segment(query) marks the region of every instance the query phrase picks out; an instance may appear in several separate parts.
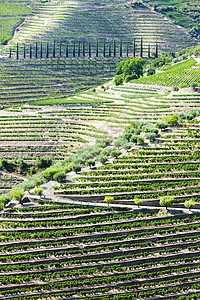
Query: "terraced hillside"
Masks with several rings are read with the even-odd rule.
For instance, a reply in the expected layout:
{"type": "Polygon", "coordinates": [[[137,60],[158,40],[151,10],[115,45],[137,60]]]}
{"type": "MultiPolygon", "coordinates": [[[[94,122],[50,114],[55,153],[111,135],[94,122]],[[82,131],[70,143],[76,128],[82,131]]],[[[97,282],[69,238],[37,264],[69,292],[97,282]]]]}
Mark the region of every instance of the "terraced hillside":
{"type": "Polygon", "coordinates": [[[28,207],[9,209],[2,213],[0,259],[1,263],[0,270],[0,299],[30,300],[35,299],[143,299],[151,297],[151,299],[188,299],[187,295],[194,299],[199,296],[199,261],[200,257],[199,248],[199,215],[193,214],[160,214],[157,210],[147,211],[134,211],[125,209],[117,210],[110,208],[96,208],[73,205],[56,205],[50,202],[40,200],[37,207],[28,207]]]}
{"type": "Polygon", "coordinates": [[[152,44],[159,43],[161,49],[179,49],[194,44],[195,40],[192,40],[190,36],[183,30],[172,23],[161,15],[153,12],[144,6],[132,6],[126,1],[119,1],[115,0],[111,2],[107,0],[101,1],[101,3],[87,0],[79,2],[73,1],[67,1],[51,3],[38,4],[37,8],[34,12],[35,17],[28,21],[17,34],[16,38],[13,42],[19,41],[23,43],[31,41],[53,42],[54,39],[61,40],[64,44],[68,40],[83,40],[87,41],[91,39],[94,43],[97,38],[101,41],[105,38],[112,41],[115,39],[121,39],[132,44],[133,38],[139,38],[143,37],[146,44],[152,44]]]}
{"type": "Polygon", "coordinates": [[[129,57],[141,55],[141,42],[143,47],[142,55],[148,57],[150,48],[150,56],[155,55],[157,43],[159,51],[166,50],[172,51],[196,44],[196,40],[191,38],[186,32],[159,14],[150,10],[143,5],[132,6],[125,1],[120,2],[116,0],[111,2],[106,0],[102,2],[86,1],[79,2],[71,1],[36,3],[33,12],[34,16],[26,21],[6,48],[7,58],[1,61],[0,68],[1,72],[0,83],[0,98],[3,105],[7,102],[11,103],[40,100],[65,99],[81,90],[98,85],[113,77],[114,71],[119,60],[129,57]]]}
{"type": "MultiPolygon", "coordinates": [[[[1,112],[0,119],[1,128],[0,133],[1,146],[0,149],[0,156],[5,159],[11,162],[20,158],[33,167],[37,157],[52,157],[54,161],[62,160],[65,156],[79,148],[94,145],[96,139],[101,139],[111,137],[117,137],[124,132],[125,127],[129,125],[134,121],[144,121],[154,125],[162,118],[162,116],[172,112],[176,113],[199,109],[198,95],[189,88],[187,94],[169,93],[167,87],[151,86],[147,86],[140,84],[125,84],[122,86],[116,87],[112,85],[105,84],[104,86],[93,91],[91,90],[70,98],[68,102],[72,104],[57,106],[46,106],[44,101],[37,102],[37,105],[25,105],[22,107],[12,107],[1,112]]],[[[166,148],[168,140],[163,134],[156,139],[157,147],[161,147],[161,153],[171,149],[166,148]]],[[[102,171],[94,171],[99,174],[108,172],[107,168],[112,169],[112,164],[107,166],[103,167],[102,171]]],[[[136,161],[130,161],[131,166],[137,161],[142,159],[141,155],[136,161]]],[[[82,194],[82,191],[76,192],[75,190],[75,195],[82,194]]],[[[147,154],[145,163],[150,159],[147,154]]],[[[124,167],[120,165],[119,169],[124,167]]],[[[182,134],[177,131],[178,135],[182,134]]]]}
{"type": "Polygon", "coordinates": [[[12,1],[12,0],[7,2],[1,1],[0,2],[0,44],[2,44],[6,45],[10,39],[11,39],[14,34],[15,29],[23,23],[25,19],[26,18],[32,14],[32,12],[29,6],[30,2],[25,0],[19,1],[12,1]]]}

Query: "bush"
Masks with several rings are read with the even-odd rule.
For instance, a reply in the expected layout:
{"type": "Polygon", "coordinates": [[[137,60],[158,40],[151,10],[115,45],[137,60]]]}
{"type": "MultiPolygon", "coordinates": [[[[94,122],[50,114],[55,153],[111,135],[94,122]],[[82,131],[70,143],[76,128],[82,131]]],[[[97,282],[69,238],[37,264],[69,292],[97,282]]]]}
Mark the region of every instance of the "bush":
{"type": "Polygon", "coordinates": [[[41,188],[36,188],[34,191],[34,193],[41,197],[42,193],[43,193],[43,189],[41,188]]]}
{"type": "Polygon", "coordinates": [[[156,125],[157,128],[162,130],[167,128],[168,126],[168,124],[164,122],[158,121],[156,125]]]}
{"type": "Polygon", "coordinates": [[[66,178],[66,173],[62,171],[58,172],[53,176],[53,178],[54,180],[60,183],[61,182],[65,180],[66,178]]]}
{"type": "Polygon", "coordinates": [[[109,207],[109,203],[110,204],[114,201],[114,197],[112,196],[105,196],[104,201],[105,199],[105,201],[108,205],[109,207]]]}
{"type": "Polygon", "coordinates": [[[47,168],[51,166],[52,164],[52,159],[50,158],[37,158],[36,161],[35,166],[40,169],[45,168],[47,168]]]}
{"type": "Polygon", "coordinates": [[[172,89],[174,91],[179,91],[179,87],[175,86],[173,86],[172,89]]]}
{"type": "Polygon", "coordinates": [[[137,144],[141,145],[144,144],[144,138],[139,136],[138,136],[137,140],[137,144]]]}
{"type": "Polygon", "coordinates": [[[197,86],[198,88],[198,83],[196,82],[192,82],[190,85],[191,88],[193,88],[193,90],[196,90],[197,86]]]}
{"type": "Polygon", "coordinates": [[[13,200],[19,201],[23,198],[24,194],[24,190],[15,190],[15,189],[11,191],[11,196],[13,200]]]}
{"type": "Polygon", "coordinates": [[[147,76],[150,76],[155,74],[156,72],[154,68],[149,68],[147,71],[147,76]]]}
{"type": "Polygon", "coordinates": [[[119,150],[113,149],[111,152],[111,156],[115,158],[117,158],[123,153],[119,150]]]}
{"type": "Polygon", "coordinates": [[[179,83],[179,88],[186,88],[188,85],[185,83],[181,83],[180,85],[179,83]]]}
{"type": "Polygon", "coordinates": [[[123,79],[121,75],[116,75],[113,82],[115,86],[116,85],[117,86],[122,84],[123,83],[123,79]]]}
{"type": "Polygon", "coordinates": [[[49,180],[51,180],[55,174],[63,170],[62,168],[48,168],[50,169],[46,169],[44,173],[44,176],[49,180]]]}
{"type": "Polygon", "coordinates": [[[138,205],[139,208],[139,205],[143,204],[143,200],[138,198],[137,197],[136,195],[134,198],[134,202],[137,206],[138,205]]]}
{"type": "Polygon", "coordinates": [[[194,204],[196,204],[194,200],[190,199],[191,200],[186,200],[184,204],[184,205],[186,208],[190,208],[191,207],[196,205],[194,204]]]}
{"type": "Polygon", "coordinates": [[[162,118],[162,120],[166,123],[171,126],[175,125],[178,121],[178,116],[175,114],[171,115],[168,115],[162,118]]]}
{"type": "Polygon", "coordinates": [[[134,74],[130,75],[127,75],[125,78],[125,83],[129,82],[134,79],[137,79],[137,76],[134,74]]]}
{"type": "Polygon", "coordinates": [[[86,165],[90,167],[93,166],[95,166],[95,160],[93,159],[89,159],[86,161],[86,165]]]}
{"type": "Polygon", "coordinates": [[[97,159],[97,160],[103,164],[105,164],[106,160],[107,162],[108,157],[105,155],[102,154],[98,156],[97,159]]]}
{"type": "Polygon", "coordinates": [[[151,140],[149,141],[154,141],[156,138],[156,134],[154,133],[147,133],[146,135],[145,133],[145,138],[151,140]]]}
{"type": "Polygon", "coordinates": [[[174,198],[170,196],[164,196],[160,198],[160,206],[163,206],[167,208],[168,207],[172,205],[174,201],[174,198]]]}
{"type": "Polygon", "coordinates": [[[72,170],[76,173],[80,172],[82,168],[82,165],[80,164],[73,164],[72,170]]]}

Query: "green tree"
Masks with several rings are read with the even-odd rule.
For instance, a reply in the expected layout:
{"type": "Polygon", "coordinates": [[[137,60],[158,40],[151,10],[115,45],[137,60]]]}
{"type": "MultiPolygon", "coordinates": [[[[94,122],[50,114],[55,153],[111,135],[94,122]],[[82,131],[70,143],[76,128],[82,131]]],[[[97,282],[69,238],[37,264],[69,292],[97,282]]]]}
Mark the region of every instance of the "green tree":
{"type": "Polygon", "coordinates": [[[116,55],[116,41],[114,39],[114,53],[113,51],[114,54],[114,58],[116,55]]]}
{"type": "Polygon", "coordinates": [[[40,58],[44,57],[43,56],[43,52],[42,41],[40,44],[40,58]]]}
{"type": "Polygon", "coordinates": [[[122,57],[122,53],[123,49],[122,39],[120,39],[120,57],[122,57]]]}
{"type": "Polygon", "coordinates": [[[61,168],[49,168],[44,171],[44,176],[49,180],[51,180],[56,173],[63,171],[63,169],[61,168]]]}
{"type": "Polygon", "coordinates": [[[55,58],[56,52],[55,54],[56,50],[55,49],[56,45],[55,40],[54,38],[53,47],[53,58],[55,58]]]}
{"type": "Polygon", "coordinates": [[[80,57],[81,47],[81,43],[82,42],[78,41],[78,57],[80,57]]]}
{"type": "Polygon", "coordinates": [[[85,57],[85,41],[83,41],[83,48],[82,48],[83,50],[82,55],[83,53],[83,57],[85,57]]]}
{"type": "Polygon", "coordinates": [[[143,204],[143,200],[138,198],[136,195],[134,198],[134,202],[137,206],[138,204],[138,209],[139,207],[139,205],[143,204]]]}
{"type": "Polygon", "coordinates": [[[167,207],[165,208],[172,206],[173,202],[174,202],[174,198],[170,196],[164,196],[160,198],[160,206],[167,207]]]}
{"type": "Polygon", "coordinates": [[[160,121],[158,121],[156,125],[157,128],[162,130],[167,128],[168,126],[168,124],[164,122],[160,121]]]}
{"type": "Polygon", "coordinates": [[[34,191],[34,193],[41,197],[42,193],[43,193],[43,189],[41,188],[36,188],[34,191]]]}
{"type": "Polygon", "coordinates": [[[97,158],[97,160],[103,164],[105,164],[106,160],[107,162],[108,157],[106,155],[100,154],[97,158]]]}
{"type": "Polygon", "coordinates": [[[46,48],[46,58],[50,57],[49,56],[49,45],[47,41],[46,48]]]}
{"type": "Polygon", "coordinates": [[[108,205],[109,207],[109,204],[113,203],[114,199],[114,197],[112,196],[105,196],[104,201],[105,199],[105,201],[108,205]]]}
{"type": "Polygon", "coordinates": [[[24,49],[23,54],[25,60],[26,57],[26,50],[25,45],[24,43],[24,47],[23,51],[24,49]]]}
{"type": "Polygon", "coordinates": [[[158,44],[156,42],[156,49],[155,54],[155,58],[158,58],[158,44]]]}
{"type": "Polygon", "coordinates": [[[30,58],[31,60],[32,56],[32,45],[30,44],[29,52],[30,58]]]}
{"type": "Polygon", "coordinates": [[[24,190],[19,190],[13,189],[11,192],[11,196],[13,200],[19,201],[23,198],[24,194],[24,190]]]}
{"type": "Polygon", "coordinates": [[[19,59],[19,46],[17,42],[16,56],[17,59],[19,59]]]}
{"type": "Polygon", "coordinates": [[[68,41],[66,41],[66,45],[65,54],[67,58],[68,56],[68,41]]]}
{"type": "Polygon", "coordinates": [[[53,177],[54,180],[60,183],[61,182],[65,180],[66,178],[66,173],[63,171],[59,171],[61,172],[57,172],[53,177]]]}
{"type": "Polygon", "coordinates": [[[134,37],[133,42],[133,56],[135,59],[136,53],[136,42],[134,37]]]}
{"type": "Polygon", "coordinates": [[[173,115],[169,115],[162,117],[162,121],[163,121],[168,124],[168,125],[173,126],[178,122],[178,116],[175,114],[171,114],[173,115]]]}
{"type": "Polygon", "coordinates": [[[59,50],[59,55],[61,58],[62,54],[62,43],[60,39],[59,50]]]}
{"type": "Polygon", "coordinates": [[[38,46],[36,41],[35,48],[35,57],[37,60],[38,54],[38,46]]]}
{"type": "Polygon", "coordinates": [[[196,204],[194,200],[190,199],[191,200],[186,200],[184,204],[185,207],[189,209],[193,206],[195,206],[195,204],[196,204]]]}
{"type": "Polygon", "coordinates": [[[82,165],[80,164],[73,164],[72,170],[76,173],[80,172],[82,168],[82,165]]]}
{"type": "Polygon", "coordinates": [[[103,47],[103,55],[105,58],[106,54],[106,42],[104,38],[103,47]]]}
{"type": "Polygon", "coordinates": [[[143,38],[141,38],[140,47],[140,56],[142,59],[143,55],[143,38]]]}
{"type": "Polygon", "coordinates": [[[129,55],[129,43],[127,41],[126,54],[127,58],[129,55]]]}
{"type": "Polygon", "coordinates": [[[113,82],[115,86],[116,85],[117,86],[123,83],[123,79],[121,75],[116,75],[113,82]]]}
{"type": "Polygon", "coordinates": [[[99,48],[98,39],[96,41],[96,57],[98,57],[99,48]]]}
{"type": "Polygon", "coordinates": [[[91,57],[91,43],[89,41],[88,47],[89,57],[91,57]]]}
{"type": "Polygon", "coordinates": [[[151,55],[150,54],[150,44],[148,44],[148,57],[149,59],[151,55]]]}
{"type": "Polygon", "coordinates": [[[86,161],[86,165],[90,167],[93,166],[95,166],[95,160],[90,158],[86,161]]]}
{"type": "Polygon", "coordinates": [[[131,76],[132,79],[136,79],[143,75],[143,69],[145,64],[145,60],[141,58],[133,58],[128,60],[127,60],[124,62],[120,62],[118,65],[116,70],[118,75],[122,74],[124,79],[127,77],[125,76],[131,76]]]}

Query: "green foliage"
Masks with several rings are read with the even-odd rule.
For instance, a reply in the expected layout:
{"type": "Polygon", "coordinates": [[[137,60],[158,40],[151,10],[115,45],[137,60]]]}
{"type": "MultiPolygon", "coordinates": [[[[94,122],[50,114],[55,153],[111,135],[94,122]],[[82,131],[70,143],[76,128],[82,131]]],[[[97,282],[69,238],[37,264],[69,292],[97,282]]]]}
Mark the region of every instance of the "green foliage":
{"type": "Polygon", "coordinates": [[[121,75],[116,75],[113,82],[115,86],[116,85],[117,86],[122,84],[123,83],[123,79],[121,75]]]}
{"type": "Polygon", "coordinates": [[[41,197],[42,193],[43,193],[43,189],[41,188],[36,188],[34,191],[34,193],[41,197]]]}
{"type": "Polygon", "coordinates": [[[80,164],[73,164],[72,170],[76,173],[80,172],[82,168],[82,165],[80,164]]]}
{"type": "Polygon", "coordinates": [[[144,138],[140,136],[138,136],[137,140],[137,144],[142,145],[144,144],[144,138]]]}
{"type": "Polygon", "coordinates": [[[51,166],[52,164],[52,158],[48,158],[38,157],[36,160],[35,166],[40,169],[45,168],[47,168],[51,166]]]}
{"type": "Polygon", "coordinates": [[[186,208],[190,208],[191,207],[196,205],[194,204],[196,204],[194,200],[186,200],[184,204],[184,205],[186,208]]]}
{"type": "Polygon", "coordinates": [[[174,126],[178,121],[178,116],[175,114],[171,114],[173,115],[169,115],[162,117],[162,120],[166,123],[171,126],[174,126]]]}
{"type": "Polygon", "coordinates": [[[90,160],[89,158],[86,162],[86,165],[90,167],[93,166],[95,166],[95,160],[90,158],[90,160]]]}
{"type": "Polygon", "coordinates": [[[172,89],[174,91],[179,91],[179,87],[175,86],[173,86],[172,89]]]}
{"type": "Polygon", "coordinates": [[[198,86],[198,83],[196,82],[191,82],[190,87],[194,89],[195,91],[198,86]]]}
{"type": "Polygon", "coordinates": [[[114,197],[112,196],[105,196],[104,201],[105,199],[105,201],[108,205],[109,207],[109,204],[113,203],[114,199],[114,197]]]}
{"type": "Polygon", "coordinates": [[[24,194],[24,190],[19,190],[13,189],[11,192],[11,196],[13,200],[19,201],[23,198],[24,194]]]}
{"type": "Polygon", "coordinates": [[[168,207],[172,206],[173,202],[174,202],[174,198],[170,196],[164,196],[160,198],[160,206],[168,207]]]}
{"type": "Polygon", "coordinates": [[[51,180],[55,174],[62,171],[64,169],[60,168],[55,168],[57,167],[53,168],[54,167],[50,168],[49,168],[44,171],[44,176],[49,180],[51,180]]]}
{"type": "Polygon", "coordinates": [[[115,149],[114,149],[111,151],[111,156],[117,158],[123,153],[119,150],[115,149]]]}
{"type": "Polygon", "coordinates": [[[154,68],[149,68],[147,71],[147,76],[150,76],[155,74],[156,72],[154,68]]]}
{"type": "Polygon", "coordinates": [[[65,180],[66,178],[66,173],[62,171],[58,172],[53,176],[53,179],[60,183],[61,182],[65,180]]]}
{"type": "Polygon", "coordinates": [[[106,162],[108,158],[107,155],[106,155],[100,154],[102,155],[97,156],[97,159],[100,163],[105,164],[105,162],[106,162]]]}
{"type": "Polygon", "coordinates": [[[116,70],[118,75],[123,75],[124,80],[127,76],[131,76],[128,78],[135,79],[136,79],[143,75],[143,69],[145,64],[145,60],[141,58],[133,58],[128,60],[120,62],[118,65],[116,70]]]}
{"type": "Polygon", "coordinates": [[[134,203],[139,206],[139,205],[143,204],[143,200],[138,198],[136,195],[134,198],[134,203]]]}
{"type": "Polygon", "coordinates": [[[149,141],[154,141],[156,138],[156,134],[154,133],[148,132],[150,133],[145,134],[145,138],[151,140],[149,141]]]}
{"type": "Polygon", "coordinates": [[[168,124],[164,122],[160,121],[158,121],[156,125],[157,128],[162,130],[167,128],[168,126],[168,124]]]}

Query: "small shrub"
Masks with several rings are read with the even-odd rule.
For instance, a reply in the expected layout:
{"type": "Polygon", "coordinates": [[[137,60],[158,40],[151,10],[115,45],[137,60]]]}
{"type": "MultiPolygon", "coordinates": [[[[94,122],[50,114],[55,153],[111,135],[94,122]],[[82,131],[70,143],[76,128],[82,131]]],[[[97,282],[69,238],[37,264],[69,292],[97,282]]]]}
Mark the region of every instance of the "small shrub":
{"type": "Polygon", "coordinates": [[[11,196],[13,200],[19,201],[23,198],[24,194],[24,190],[12,190],[11,192],[11,196]]]}
{"type": "Polygon", "coordinates": [[[194,90],[196,90],[197,86],[198,88],[198,83],[196,82],[192,82],[190,85],[190,87],[194,90]]]}
{"type": "Polygon", "coordinates": [[[66,173],[63,171],[59,171],[61,172],[57,172],[53,177],[54,180],[60,183],[61,182],[65,180],[66,178],[66,173]]]}
{"type": "Polygon", "coordinates": [[[108,205],[109,207],[109,203],[110,204],[114,201],[114,197],[112,196],[105,196],[104,201],[105,199],[105,201],[108,205]]]}
{"type": "Polygon", "coordinates": [[[154,68],[149,68],[147,71],[147,76],[150,76],[155,74],[156,72],[154,68]]]}
{"type": "Polygon", "coordinates": [[[41,197],[42,193],[43,193],[43,189],[41,188],[36,188],[34,191],[34,193],[41,197]]]}
{"type": "Polygon", "coordinates": [[[178,121],[178,116],[175,114],[171,114],[173,115],[168,115],[163,117],[162,120],[166,123],[171,126],[175,125],[178,121]]]}
{"type": "Polygon", "coordinates": [[[144,144],[144,138],[139,136],[138,136],[137,140],[137,144],[142,145],[144,144]]]}
{"type": "Polygon", "coordinates": [[[179,91],[179,87],[177,86],[173,86],[172,89],[174,91],[179,91]]]}
{"type": "Polygon", "coordinates": [[[116,75],[114,79],[114,83],[113,81],[114,85],[116,85],[117,86],[122,84],[123,83],[123,79],[121,75],[116,75]]]}
{"type": "Polygon", "coordinates": [[[154,141],[156,138],[156,134],[154,133],[148,132],[150,133],[145,134],[145,138],[151,140],[149,141],[154,141]]]}

